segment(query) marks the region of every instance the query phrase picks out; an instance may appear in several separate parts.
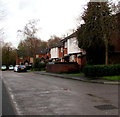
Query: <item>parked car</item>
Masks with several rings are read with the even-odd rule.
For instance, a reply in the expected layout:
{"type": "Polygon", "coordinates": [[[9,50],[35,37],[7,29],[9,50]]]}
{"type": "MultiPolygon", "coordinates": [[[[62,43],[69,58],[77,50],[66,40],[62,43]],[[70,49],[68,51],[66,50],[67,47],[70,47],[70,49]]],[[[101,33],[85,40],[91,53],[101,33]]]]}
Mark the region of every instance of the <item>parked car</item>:
{"type": "Polygon", "coordinates": [[[25,65],[15,65],[14,70],[14,72],[22,72],[22,71],[26,72],[27,70],[25,65]]]}
{"type": "Polygon", "coordinates": [[[13,65],[10,65],[9,68],[9,70],[13,70],[14,69],[13,65]]]}
{"type": "Polygon", "coordinates": [[[1,68],[2,71],[8,70],[7,69],[6,65],[2,65],[1,68]]]}

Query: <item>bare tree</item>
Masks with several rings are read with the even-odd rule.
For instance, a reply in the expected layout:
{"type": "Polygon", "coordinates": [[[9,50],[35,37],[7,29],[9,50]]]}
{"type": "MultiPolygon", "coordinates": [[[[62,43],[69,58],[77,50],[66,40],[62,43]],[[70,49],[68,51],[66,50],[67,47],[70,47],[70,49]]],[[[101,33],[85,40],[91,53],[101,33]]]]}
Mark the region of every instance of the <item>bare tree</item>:
{"type": "Polygon", "coordinates": [[[55,35],[51,36],[51,37],[48,41],[48,47],[50,48],[56,46],[60,43],[61,38],[56,36],[57,35],[55,35]]]}
{"type": "Polygon", "coordinates": [[[40,20],[34,19],[33,20],[29,20],[27,24],[25,26],[23,30],[18,30],[18,32],[22,32],[26,39],[27,38],[36,38],[36,34],[39,29],[39,28],[36,27],[39,21],[40,20]]]}
{"type": "Polygon", "coordinates": [[[120,0],[116,6],[116,13],[120,13],[120,0]]]}
{"type": "Polygon", "coordinates": [[[40,21],[38,20],[30,20],[25,26],[23,30],[19,30],[18,32],[20,32],[24,35],[25,39],[19,43],[18,49],[19,53],[19,55],[25,57],[25,56],[30,57],[34,57],[37,52],[41,49],[43,48],[47,48],[47,42],[43,41],[36,36],[36,34],[39,29],[39,28],[36,27],[38,22],[40,21]]]}

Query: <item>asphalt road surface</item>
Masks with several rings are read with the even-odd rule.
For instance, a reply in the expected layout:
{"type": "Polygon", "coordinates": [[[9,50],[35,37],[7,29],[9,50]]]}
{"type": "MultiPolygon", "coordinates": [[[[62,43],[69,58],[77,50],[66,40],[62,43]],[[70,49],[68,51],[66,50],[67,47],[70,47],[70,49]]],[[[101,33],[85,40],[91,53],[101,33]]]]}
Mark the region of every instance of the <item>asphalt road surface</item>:
{"type": "Polygon", "coordinates": [[[37,74],[36,74],[32,72],[18,73],[11,71],[4,71],[3,74],[3,79],[12,97],[14,105],[19,115],[118,115],[118,85],[112,85],[102,84],[90,83],[74,80],[55,77],[37,74]]]}
{"type": "Polygon", "coordinates": [[[2,116],[9,115],[15,115],[15,111],[13,107],[12,103],[9,97],[9,95],[3,82],[2,85],[2,116]]]}
{"type": "Polygon", "coordinates": [[[2,72],[0,70],[0,117],[2,114],[2,72]]]}
{"type": "Polygon", "coordinates": [[[10,98],[9,100],[9,96],[4,84],[2,81],[2,73],[0,70],[0,114],[1,116],[10,115],[15,115],[15,111],[14,111],[10,98]]]}

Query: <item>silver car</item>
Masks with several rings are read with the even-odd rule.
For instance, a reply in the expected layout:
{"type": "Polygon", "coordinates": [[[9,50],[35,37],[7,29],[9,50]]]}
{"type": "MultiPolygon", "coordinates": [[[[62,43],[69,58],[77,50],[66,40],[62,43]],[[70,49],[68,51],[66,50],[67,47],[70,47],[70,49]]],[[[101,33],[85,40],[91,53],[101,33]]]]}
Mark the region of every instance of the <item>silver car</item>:
{"type": "Polygon", "coordinates": [[[9,70],[13,70],[14,69],[13,65],[10,65],[9,68],[9,70]]]}

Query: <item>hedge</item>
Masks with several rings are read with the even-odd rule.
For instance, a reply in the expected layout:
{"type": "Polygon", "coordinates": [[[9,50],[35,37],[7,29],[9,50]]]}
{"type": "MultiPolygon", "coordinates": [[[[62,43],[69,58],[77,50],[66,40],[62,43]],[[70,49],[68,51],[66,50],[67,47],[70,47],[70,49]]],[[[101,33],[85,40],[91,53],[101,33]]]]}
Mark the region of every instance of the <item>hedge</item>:
{"type": "Polygon", "coordinates": [[[83,69],[84,74],[89,77],[94,77],[105,76],[109,76],[120,75],[120,65],[86,65],[83,69]]]}

